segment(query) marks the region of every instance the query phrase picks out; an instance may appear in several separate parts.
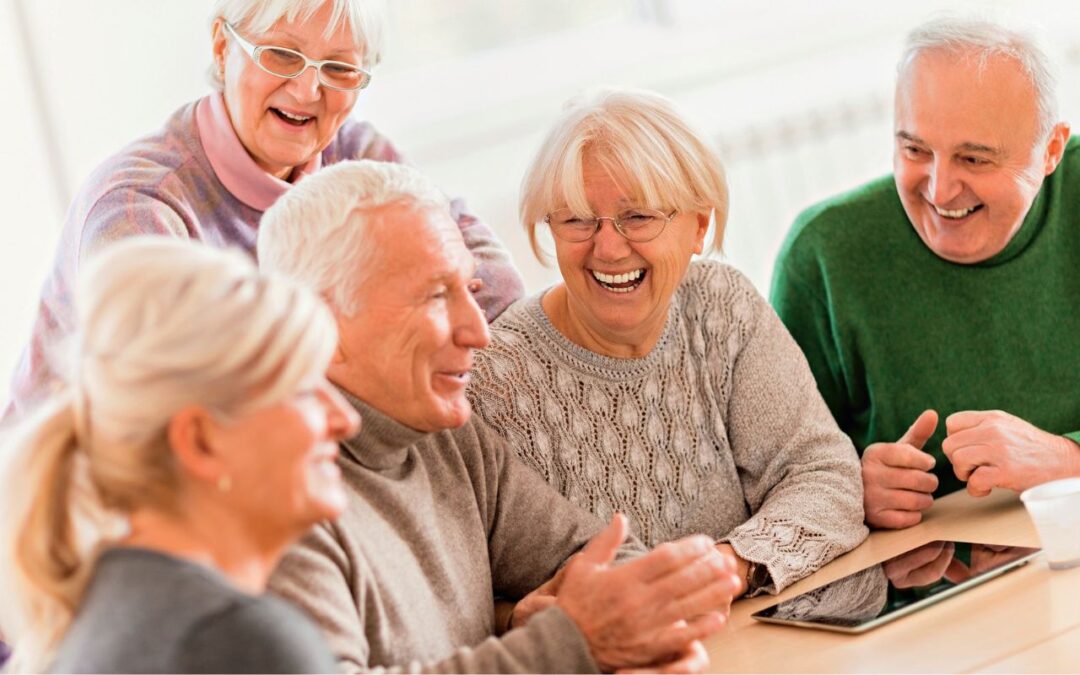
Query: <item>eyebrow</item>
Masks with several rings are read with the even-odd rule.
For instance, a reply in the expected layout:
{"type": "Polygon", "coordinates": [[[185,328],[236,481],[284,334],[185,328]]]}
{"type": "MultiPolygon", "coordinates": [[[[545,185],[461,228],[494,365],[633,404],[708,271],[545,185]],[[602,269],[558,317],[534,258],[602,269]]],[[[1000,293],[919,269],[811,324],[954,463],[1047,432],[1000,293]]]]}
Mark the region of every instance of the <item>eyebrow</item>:
{"type": "MultiPolygon", "coordinates": [[[[272,42],[274,39],[285,38],[291,40],[296,45],[301,44],[301,39],[296,35],[286,30],[278,30],[268,31],[262,36],[272,36],[269,38],[272,42]]],[[[343,61],[347,58],[358,52],[355,49],[350,51],[337,51],[331,52],[327,59],[332,60],[343,61]]]]}
{"type": "MultiPolygon", "coordinates": [[[[999,157],[1004,154],[1000,148],[972,142],[963,142],[955,149],[962,152],[967,152],[976,153],[999,157]]],[[[896,134],[896,138],[912,142],[921,145],[928,145],[924,140],[917,136],[908,132],[900,130],[896,134]]]]}

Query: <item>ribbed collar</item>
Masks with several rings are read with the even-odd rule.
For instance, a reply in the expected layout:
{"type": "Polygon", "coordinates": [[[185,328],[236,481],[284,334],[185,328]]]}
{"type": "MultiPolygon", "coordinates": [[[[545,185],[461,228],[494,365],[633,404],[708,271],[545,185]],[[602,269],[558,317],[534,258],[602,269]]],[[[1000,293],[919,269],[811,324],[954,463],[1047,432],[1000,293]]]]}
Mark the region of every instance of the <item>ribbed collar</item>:
{"type": "Polygon", "coordinates": [[[1028,211],[1020,228],[1002,250],[997,254],[986,260],[974,264],[975,267],[994,267],[1012,260],[1025,251],[1044,227],[1048,219],[1049,204],[1050,200],[1045,193],[1051,189],[1053,174],[1046,179],[1028,211]]]}
{"type": "Polygon", "coordinates": [[[409,448],[428,434],[400,423],[362,401],[348,392],[339,388],[340,391],[361,416],[361,427],[358,434],[342,442],[342,446],[356,462],[367,468],[378,471],[397,468],[406,462],[409,448]]]}
{"type": "Polygon", "coordinates": [[[265,211],[296,182],[321,168],[321,153],[317,153],[311,160],[294,170],[291,183],[273,176],[259,167],[251,157],[237,136],[221,93],[216,92],[199,101],[196,108],[196,122],[203,149],[216,175],[227,190],[241,202],[258,211],[265,211]]]}

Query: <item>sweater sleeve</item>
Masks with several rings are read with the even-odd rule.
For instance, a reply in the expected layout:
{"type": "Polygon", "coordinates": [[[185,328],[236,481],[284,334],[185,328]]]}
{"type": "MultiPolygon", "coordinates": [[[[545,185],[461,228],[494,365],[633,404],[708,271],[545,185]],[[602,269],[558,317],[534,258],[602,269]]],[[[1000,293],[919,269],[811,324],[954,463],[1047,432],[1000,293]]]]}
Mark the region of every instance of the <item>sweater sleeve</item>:
{"type": "Polygon", "coordinates": [[[302,609],[319,624],[343,672],[409,673],[418,672],[444,673],[529,672],[597,672],[588,647],[574,623],[559,608],[550,608],[536,615],[525,627],[511,631],[500,637],[491,637],[476,645],[463,645],[444,659],[425,663],[418,661],[387,666],[372,666],[369,662],[370,648],[365,632],[369,625],[378,623],[378,618],[365,615],[366,603],[362,595],[363,579],[351,586],[349,578],[363,573],[354,569],[331,526],[318,527],[285,556],[269,582],[273,591],[302,609]]]}
{"type": "Polygon", "coordinates": [[[752,517],[726,537],[743,559],[765,564],[772,578],[774,593],[811,573],[840,554],[853,548],[867,537],[863,511],[860,464],[850,440],[836,426],[818,391],[805,359],[773,310],[755,293],[754,304],[755,321],[734,365],[728,415],[728,435],[752,517]]]}
{"type": "MultiPolygon", "coordinates": [[[[597,517],[572,503],[551,486],[537,473],[525,465],[509,447],[507,442],[485,423],[474,424],[485,463],[485,486],[477,490],[478,498],[483,498],[489,534],[489,551],[495,592],[506,598],[520,598],[553,576],[564,563],[606,526],[597,517]]],[[[616,562],[624,562],[642,555],[646,549],[635,537],[629,537],[616,555],[616,562]]]]}
{"type": "MultiPolygon", "coordinates": [[[[451,212],[459,227],[468,248],[478,263],[477,275],[483,282],[483,287],[477,294],[477,300],[489,322],[493,321],[511,304],[524,295],[524,283],[507,250],[491,228],[471,213],[461,198],[451,200],[451,212]]],[[[390,140],[369,125],[358,124],[348,127],[360,131],[361,147],[354,151],[357,158],[400,163],[405,163],[406,159],[390,140]]]]}
{"type": "Polygon", "coordinates": [[[82,261],[110,243],[129,237],[141,235],[158,235],[188,238],[192,237],[197,218],[187,206],[163,193],[144,190],[134,186],[114,188],[100,197],[87,214],[81,233],[78,261],[82,261]]]}

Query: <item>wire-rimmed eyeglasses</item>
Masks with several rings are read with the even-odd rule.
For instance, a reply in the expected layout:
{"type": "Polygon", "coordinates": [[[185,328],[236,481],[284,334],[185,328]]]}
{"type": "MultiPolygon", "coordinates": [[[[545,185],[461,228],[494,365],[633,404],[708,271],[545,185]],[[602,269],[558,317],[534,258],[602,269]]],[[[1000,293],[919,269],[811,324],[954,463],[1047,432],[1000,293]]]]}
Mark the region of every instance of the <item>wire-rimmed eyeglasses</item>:
{"type": "Polygon", "coordinates": [[[673,211],[669,214],[654,209],[636,208],[625,210],[614,216],[582,216],[575,214],[569,207],[550,212],[544,219],[551,229],[553,234],[564,241],[577,243],[589,240],[598,232],[604,220],[611,220],[618,233],[631,242],[648,242],[658,237],[678,211],[673,211]]]}

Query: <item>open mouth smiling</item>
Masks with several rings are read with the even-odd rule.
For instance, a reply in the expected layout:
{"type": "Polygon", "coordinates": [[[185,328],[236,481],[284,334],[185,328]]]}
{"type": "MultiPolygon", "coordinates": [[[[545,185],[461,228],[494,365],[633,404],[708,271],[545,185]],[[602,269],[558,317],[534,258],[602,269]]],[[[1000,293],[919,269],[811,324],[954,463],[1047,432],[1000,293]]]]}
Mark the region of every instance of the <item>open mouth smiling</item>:
{"type": "Polygon", "coordinates": [[[980,204],[963,209],[954,209],[950,210],[941,208],[935,205],[931,204],[935,212],[941,217],[952,220],[960,220],[982,209],[984,205],[980,204]]]}
{"type": "Polygon", "coordinates": [[[281,109],[270,107],[272,113],[284,122],[293,126],[302,127],[312,122],[316,117],[295,113],[291,113],[281,109]]]}
{"type": "Polygon", "coordinates": [[[623,273],[617,274],[608,274],[594,270],[590,270],[591,275],[601,287],[610,292],[617,293],[628,293],[634,290],[642,284],[647,275],[647,269],[640,268],[623,273]]]}

